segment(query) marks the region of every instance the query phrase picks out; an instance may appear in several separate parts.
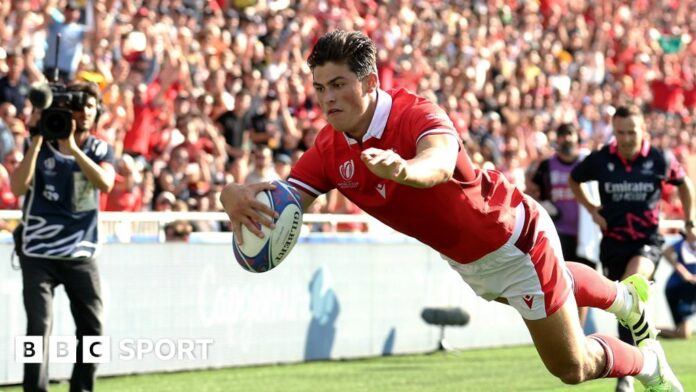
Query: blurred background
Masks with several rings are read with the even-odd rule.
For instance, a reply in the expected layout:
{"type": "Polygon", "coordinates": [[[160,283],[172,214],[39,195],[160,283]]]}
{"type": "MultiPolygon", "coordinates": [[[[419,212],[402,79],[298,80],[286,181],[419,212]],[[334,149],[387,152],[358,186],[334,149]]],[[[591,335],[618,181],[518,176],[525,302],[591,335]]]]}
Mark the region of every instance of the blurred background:
{"type": "MultiPolygon", "coordinates": [[[[567,121],[579,126],[583,146],[593,150],[611,139],[611,116],[617,103],[634,102],[645,108],[652,144],[672,150],[693,175],[692,153],[696,145],[696,43],[692,38],[696,29],[696,1],[623,1],[563,0],[415,1],[269,0],[265,1],[199,0],[6,0],[0,6],[0,169],[1,209],[16,209],[19,201],[9,192],[8,175],[21,157],[26,122],[32,109],[27,99],[30,84],[58,71],[61,80],[90,80],[101,86],[105,109],[96,134],[117,148],[119,178],[113,193],[103,196],[102,208],[109,211],[220,211],[217,195],[223,185],[286,177],[294,161],[310,146],[324,124],[313,96],[311,75],[304,61],[318,36],[332,29],[362,30],[376,41],[379,52],[379,76],[382,89],[404,87],[423,95],[445,107],[478,167],[495,167],[524,190],[538,161],[553,154],[556,126],[567,121]],[[64,42],[55,66],[55,36],[61,31],[64,42]]],[[[351,203],[333,194],[315,205],[315,212],[360,213],[351,203]]],[[[675,192],[666,191],[664,214],[678,217],[681,211],[675,192]]],[[[194,224],[190,231],[227,230],[222,224],[194,224]]],[[[340,230],[363,230],[360,225],[347,225],[340,230]]],[[[320,225],[313,230],[330,230],[320,225]]]]}

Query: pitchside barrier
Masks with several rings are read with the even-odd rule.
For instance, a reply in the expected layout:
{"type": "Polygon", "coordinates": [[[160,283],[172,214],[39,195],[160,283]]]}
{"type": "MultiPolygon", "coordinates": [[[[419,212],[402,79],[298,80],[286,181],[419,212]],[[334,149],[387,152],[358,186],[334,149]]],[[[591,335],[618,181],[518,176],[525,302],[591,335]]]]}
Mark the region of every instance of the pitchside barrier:
{"type": "MultiPolygon", "coordinates": [[[[423,308],[460,306],[471,315],[467,326],[447,328],[448,345],[456,349],[518,345],[531,342],[523,323],[512,308],[478,299],[436,252],[406,236],[396,234],[371,218],[361,215],[304,215],[305,223],[334,226],[347,221],[367,223],[368,233],[305,233],[284,263],[269,273],[250,274],[235,263],[229,233],[194,233],[187,242],[164,242],[163,226],[173,220],[228,220],[223,213],[101,213],[105,243],[99,262],[104,308],[105,338],[90,341],[88,357],[100,363],[99,376],[196,369],[429,352],[438,346],[440,329],[421,320],[423,308]]],[[[0,253],[5,255],[0,271],[0,384],[19,383],[22,378],[22,361],[29,361],[37,348],[25,339],[25,317],[22,301],[21,271],[13,269],[11,236],[7,233],[0,237],[0,253]]],[[[51,357],[50,376],[57,379],[68,379],[72,365],[74,325],[66,296],[61,286],[56,291],[52,339],[46,347],[51,357]]],[[[672,326],[662,288],[671,268],[661,262],[651,305],[659,325],[672,326]]],[[[603,312],[592,312],[589,328],[615,334],[614,318],[603,312]]],[[[1,211],[0,219],[19,219],[18,211],[1,211]]],[[[680,222],[667,222],[670,227],[680,222]]]]}

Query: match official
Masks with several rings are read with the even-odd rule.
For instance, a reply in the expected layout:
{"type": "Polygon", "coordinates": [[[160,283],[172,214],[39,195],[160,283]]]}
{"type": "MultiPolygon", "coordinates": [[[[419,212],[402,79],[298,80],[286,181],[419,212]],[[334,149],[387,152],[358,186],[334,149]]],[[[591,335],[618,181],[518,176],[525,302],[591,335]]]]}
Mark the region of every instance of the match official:
{"type": "MultiPolygon", "coordinates": [[[[696,240],[696,231],[694,227],[694,186],[683,168],[670,152],[661,150],[650,145],[644,118],[640,108],[634,105],[618,107],[612,120],[614,139],[610,144],[592,153],[571,172],[569,185],[578,200],[592,215],[593,219],[601,228],[603,235],[600,247],[600,259],[606,277],[615,281],[624,279],[634,274],[639,274],[651,280],[662,254],[663,237],[659,232],[659,206],[663,184],[668,183],[678,187],[679,197],[684,208],[687,241],[693,244],[696,240]],[[599,185],[600,204],[591,201],[579,184],[591,180],[597,181],[599,185]]],[[[619,336],[623,342],[639,344],[625,325],[619,324],[619,336]]],[[[633,381],[629,377],[618,380],[616,391],[633,391],[633,381]]]]}

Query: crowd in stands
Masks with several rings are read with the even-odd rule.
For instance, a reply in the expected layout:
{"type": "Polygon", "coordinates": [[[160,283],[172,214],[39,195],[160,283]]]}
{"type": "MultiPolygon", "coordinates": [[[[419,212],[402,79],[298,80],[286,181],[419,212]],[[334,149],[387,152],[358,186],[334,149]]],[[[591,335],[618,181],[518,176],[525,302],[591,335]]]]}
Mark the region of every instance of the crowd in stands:
{"type": "MultiPolygon", "coordinates": [[[[31,83],[48,79],[94,81],[102,89],[104,109],[96,133],[115,147],[118,159],[116,188],[101,201],[106,211],[219,211],[218,193],[226,182],[247,183],[286,177],[294,161],[313,143],[324,122],[312,93],[312,77],[305,60],[314,42],[324,32],[335,29],[362,30],[377,42],[381,89],[405,87],[439,103],[449,114],[477,166],[497,169],[524,190],[533,165],[552,153],[557,125],[568,121],[579,125],[584,146],[593,149],[609,141],[614,107],[630,101],[645,107],[652,144],[672,150],[688,168],[696,143],[696,2],[671,0],[608,1],[588,0],[388,0],[248,0],[7,0],[0,5],[0,208],[15,209],[20,205],[9,189],[8,176],[21,159],[31,105],[27,98],[31,83]],[[56,56],[56,34],[61,33],[60,53],[56,56]]],[[[343,198],[332,194],[313,206],[313,212],[356,213],[356,208],[343,198]]],[[[671,199],[664,211],[679,215],[679,207],[671,199]]],[[[344,230],[363,230],[362,225],[347,225],[344,230]]]]}

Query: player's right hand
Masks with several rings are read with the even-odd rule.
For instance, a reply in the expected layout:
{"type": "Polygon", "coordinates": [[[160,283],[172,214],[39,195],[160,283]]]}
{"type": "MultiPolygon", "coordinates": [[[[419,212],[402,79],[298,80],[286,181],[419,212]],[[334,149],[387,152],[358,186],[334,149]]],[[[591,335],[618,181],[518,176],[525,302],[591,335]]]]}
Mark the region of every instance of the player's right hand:
{"type": "Polygon", "coordinates": [[[220,201],[229,217],[234,235],[240,245],[243,244],[242,229],[242,224],[251,232],[260,238],[265,237],[261,229],[261,225],[271,228],[275,226],[269,217],[278,217],[278,215],[273,209],[256,199],[256,194],[265,190],[271,190],[276,187],[268,182],[249,185],[229,184],[222,191],[220,195],[220,201]]]}

